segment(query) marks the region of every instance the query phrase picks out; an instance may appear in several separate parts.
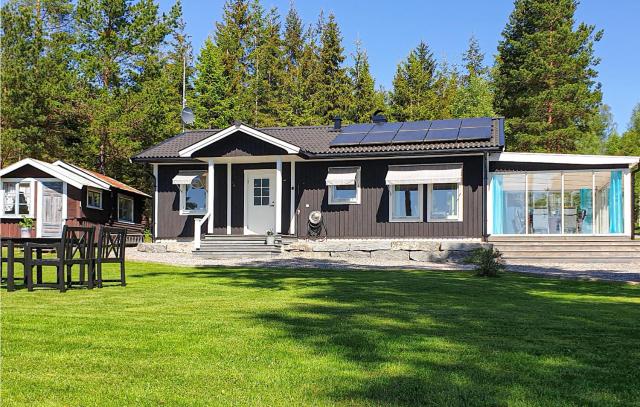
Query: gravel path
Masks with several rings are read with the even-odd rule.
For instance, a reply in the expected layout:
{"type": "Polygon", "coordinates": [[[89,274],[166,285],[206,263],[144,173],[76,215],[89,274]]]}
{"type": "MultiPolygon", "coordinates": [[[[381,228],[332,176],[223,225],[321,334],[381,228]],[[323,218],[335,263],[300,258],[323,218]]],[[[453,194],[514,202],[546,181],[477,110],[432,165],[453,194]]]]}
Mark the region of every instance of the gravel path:
{"type": "MultiPolygon", "coordinates": [[[[433,270],[472,270],[472,266],[453,263],[437,263],[390,261],[368,258],[323,258],[303,257],[286,253],[277,257],[226,259],[205,259],[189,253],[153,253],[139,252],[134,249],[127,251],[127,259],[136,261],[153,262],[180,266],[265,267],[286,267],[332,269],[340,268],[345,269],[410,269],[433,270]]],[[[545,263],[534,266],[525,264],[508,264],[508,270],[513,272],[540,275],[559,278],[617,281],[640,284],[640,264],[605,263],[607,264],[590,263],[562,264],[545,263]]]]}

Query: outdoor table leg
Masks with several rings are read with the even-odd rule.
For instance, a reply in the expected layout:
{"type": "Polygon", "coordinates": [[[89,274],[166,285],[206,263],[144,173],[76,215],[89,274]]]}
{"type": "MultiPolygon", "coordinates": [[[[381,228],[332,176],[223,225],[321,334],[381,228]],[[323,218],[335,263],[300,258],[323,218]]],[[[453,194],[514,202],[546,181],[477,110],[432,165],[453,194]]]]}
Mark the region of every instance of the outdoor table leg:
{"type": "Polygon", "coordinates": [[[14,276],[14,244],[12,240],[8,240],[8,244],[7,246],[8,250],[7,259],[7,291],[15,291],[14,276]]]}
{"type": "MultiPolygon", "coordinates": [[[[42,265],[39,263],[37,267],[37,284],[42,284],[42,274],[43,268],[42,270],[42,265]]],[[[42,250],[41,248],[37,248],[36,251],[36,259],[38,260],[42,260],[42,250]]]]}

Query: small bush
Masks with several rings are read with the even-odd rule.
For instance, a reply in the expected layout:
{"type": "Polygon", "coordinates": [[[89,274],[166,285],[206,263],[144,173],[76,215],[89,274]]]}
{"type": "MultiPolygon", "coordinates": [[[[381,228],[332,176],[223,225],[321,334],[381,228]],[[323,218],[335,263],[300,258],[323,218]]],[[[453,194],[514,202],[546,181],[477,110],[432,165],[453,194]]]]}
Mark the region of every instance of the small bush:
{"type": "Polygon", "coordinates": [[[150,229],[149,228],[145,228],[143,237],[143,241],[146,243],[152,243],[153,241],[150,229]]]}
{"type": "Polygon", "coordinates": [[[493,277],[497,277],[499,272],[501,272],[505,270],[504,260],[502,258],[502,253],[499,251],[492,248],[488,249],[481,248],[475,250],[465,259],[466,263],[475,265],[476,267],[475,271],[478,276],[493,277]]]}

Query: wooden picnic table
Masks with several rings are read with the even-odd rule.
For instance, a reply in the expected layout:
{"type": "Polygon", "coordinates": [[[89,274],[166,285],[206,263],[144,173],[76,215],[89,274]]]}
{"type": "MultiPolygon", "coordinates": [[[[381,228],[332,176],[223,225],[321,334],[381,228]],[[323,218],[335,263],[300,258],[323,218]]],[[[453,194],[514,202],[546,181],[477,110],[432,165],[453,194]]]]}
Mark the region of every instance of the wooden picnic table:
{"type": "MultiPolygon", "coordinates": [[[[51,245],[51,249],[55,249],[61,241],[61,238],[49,237],[32,237],[28,238],[18,237],[0,237],[0,247],[8,247],[6,259],[3,257],[0,262],[0,276],[2,273],[2,265],[6,260],[7,264],[7,291],[15,291],[15,286],[14,269],[15,263],[15,246],[24,247],[25,244],[30,243],[34,243],[51,245]]],[[[37,280],[38,284],[42,284],[42,266],[37,266],[37,280]]],[[[42,247],[36,247],[36,259],[42,259],[42,247]]],[[[26,286],[27,283],[25,272],[24,282],[26,286]]],[[[23,264],[25,268],[28,266],[23,264]]]]}

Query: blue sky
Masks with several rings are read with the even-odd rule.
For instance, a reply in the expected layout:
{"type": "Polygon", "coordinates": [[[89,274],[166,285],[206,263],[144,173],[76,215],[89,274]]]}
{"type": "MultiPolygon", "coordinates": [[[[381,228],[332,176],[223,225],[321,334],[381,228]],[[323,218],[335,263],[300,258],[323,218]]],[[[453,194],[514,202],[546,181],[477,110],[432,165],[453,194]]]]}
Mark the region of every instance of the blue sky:
{"type": "MultiPolygon", "coordinates": [[[[298,0],[294,4],[306,24],[315,22],[320,11],[335,13],[340,26],[347,55],[353,51],[355,40],[359,38],[369,55],[372,73],[376,79],[376,83],[390,89],[396,66],[420,40],[426,41],[438,59],[445,59],[451,63],[458,64],[472,34],[477,37],[486,56],[486,62],[491,64],[503,28],[512,9],[513,1],[499,0],[486,1],[470,0],[431,1],[423,0],[386,1],[326,0],[322,1],[298,0]]],[[[599,80],[602,84],[605,103],[611,106],[619,131],[626,128],[632,109],[640,99],[640,1],[634,0],[606,1],[600,0],[583,0],[578,9],[576,21],[583,21],[604,30],[604,37],[596,46],[596,54],[603,60],[598,67],[599,80]]],[[[214,31],[214,23],[220,19],[224,0],[204,1],[183,0],[184,17],[196,54],[206,37],[214,31]]],[[[291,0],[261,0],[265,8],[277,7],[284,18],[291,0]]],[[[173,4],[173,0],[160,0],[161,7],[166,10],[173,4]]]]}

